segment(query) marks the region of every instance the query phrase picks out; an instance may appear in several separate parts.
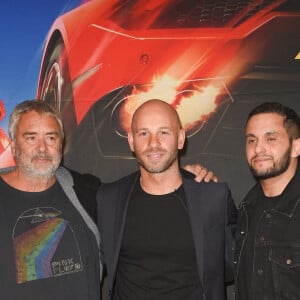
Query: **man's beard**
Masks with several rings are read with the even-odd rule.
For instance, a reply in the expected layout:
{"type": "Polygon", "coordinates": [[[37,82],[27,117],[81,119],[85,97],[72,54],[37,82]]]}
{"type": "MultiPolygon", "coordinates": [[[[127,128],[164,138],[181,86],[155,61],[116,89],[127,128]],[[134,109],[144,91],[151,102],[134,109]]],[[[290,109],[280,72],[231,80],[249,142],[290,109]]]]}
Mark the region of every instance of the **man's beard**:
{"type": "Polygon", "coordinates": [[[251,165],[249,166],[252,173],[254,177],[258,180],[263,180],[275,177],[280,175],[284,173],[288,168],[291,160],[290,156],[292,148],[290,144],[290,146],[278,162],[273,162],[273,166],[268,168],[268,169],[260,171],[255,170],[251,165]]]}
{"type": "Polygon", "coordinates": [[[32,157],[31,158],[31,163],[29,163],[23,160],[22,155],[21,153],[17,151],[15,156],[15,160],[17,165],[22,171],[25,174],[29,177],[43,179],[41,178],[49,179],[54,175],[61,162],[61,156],[55,157],[49,155],[44,153],[42,154],[37,154],[32,157]],[[40,158],[38,157],[49,160],[49,164],[47,167],[40,169],[35,167],[33,162],[34,160],[40,158]]]}
{"type": "Polygon", "coordinates": [[[153,165],[146,162],[145,160],[141,159],[141,157],[137,156],[136,157],[141,167],[145,169],[148,172],[153,174],[156,173],[161,173],[169,169],[173,164],[176,160],[178,154],[176,150],[175,152],[172,152],[167,159],[167,160],[159,162],[157,165],[153,165]]]}

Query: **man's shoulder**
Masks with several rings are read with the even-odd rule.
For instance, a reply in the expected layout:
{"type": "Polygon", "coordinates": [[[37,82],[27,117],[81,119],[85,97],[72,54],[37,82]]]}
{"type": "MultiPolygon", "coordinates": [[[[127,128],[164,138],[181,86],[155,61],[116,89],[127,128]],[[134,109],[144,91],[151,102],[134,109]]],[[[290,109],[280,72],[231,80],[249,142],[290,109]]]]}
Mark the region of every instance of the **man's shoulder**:
{"type": "MultiPolygon", "coordinates": [[[[98,187],[101,183],[99,178],[91,174],[83,174],[76,171],[72,169],[64,167],[59,167],[56,172],[56,177],[62,187],[68,187],[73,189],[79,201],[84,208],[96,223],[96,195],[98,187]]],[[[67,195],[70,196],[70,194],[67,195]]]]}
{"type": "Polygon", "coordinates": [[[115,190],[117,188],[126,188],[126,187],[130,188],[134,183],[139,178],[140,174],[139,172],[134,172],[115,181],[108,183],[102,183],[100,188],[99,189],[100,192],[107,192],[111,190],[115,190]]]}
{"type": "Polygon", "coordinates": [[[94,189],[94,190],[98,188],[99,187],[101,183],[100,179],[96,176],[92,174],[86,173],[80,173],[71,169],[68,169],[68,170],[72,176],[74,183],[75,186],[80,185],[84,186],[88,188],[94,189]]]}
{"type": "Polygon", "coordinates": [[[184,185],[188,186],[187,187],[195,189],[212,190],[216,189],[217,190],[221,189],[221,190],[225,189],[229,189],[228,184],[225,182],[216,182],[212,181],[206,182],[205,181],[197,182],[194,180],[195,176],[191,173],[182,169],[181,170],[181,174],[183,179],[184,185]]]}
{"type": "Polygon", "coordinates": [[[131,192],[135,185],[136,180],[139,178],[139,172],[136,172],[121,178],[120,179],[110,183],[103,183],[98,190],[97,194],[98,216],[102,216],[100,218],[101,222],[103,219],[103,213],[107,214],[108,212],[113,213],[117,206],[120,210],[126,202],[131,192]]]}
{"type": "Polygon", "coordinates": [[[198,204],[204,201],[206,206],[213,207],[219,207],[221,210],[223,206],[224,208],[225,203],[229,203],[233,202],[232,195],[231,197],[231,192],[226,182],[215,182],[211,181],[207,182],[201,181],[202,182],[197,182],[189,176],[187,177],[183,175],[183,185],[185,193],[188,199],[194,203],[198,204]],[[209,201],[206,199],[209,198],[209,201]]]}
{"type": "Polygon", "coordinates": [[[261,187],[259,183],[256,183],[247,193],[240,203],[238,207],[240,210],[243,206],[247,205],[246,206],[250,205],[254,205],[258,198],[259,198],[263,197],[263,193],[261,187]]]}

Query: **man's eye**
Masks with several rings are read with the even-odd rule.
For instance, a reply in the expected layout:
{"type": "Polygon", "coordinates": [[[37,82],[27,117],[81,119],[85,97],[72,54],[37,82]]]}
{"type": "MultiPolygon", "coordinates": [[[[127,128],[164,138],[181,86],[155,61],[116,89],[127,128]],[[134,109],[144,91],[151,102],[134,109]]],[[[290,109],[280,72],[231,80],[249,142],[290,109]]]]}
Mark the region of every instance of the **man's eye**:
{"type": "Polygon", "coordinates": [[[248,144],[252,144],[256,142],[256,140],[254,139],[248,139],[247,142],[248,144]]]}
{"type": "Polygon", "coordinates": [[[56,142],[58,138],[56,135],[52,135],[54,136],[47,136],[46,140],[48,144],[52,144],[56,142]]]}
{"type": "Polygon", "coordinates": [[[49,142],[52,142],[56,139],[54,137],[50,136],[48,137],[47,138],[48,143],[49,142]]]}
{"type": "Polygon", "coordinates": [[[30,141],[34,141],[35,139],[35,137],[33,136],[28,136],[27,135],[26,140],[30,142],[30,141]]]}
{"type": "Polygon", "coordinates": [[[169,135],[169,132],[167,131],[162,131],[161,134],[164,135],[169,135]]]}

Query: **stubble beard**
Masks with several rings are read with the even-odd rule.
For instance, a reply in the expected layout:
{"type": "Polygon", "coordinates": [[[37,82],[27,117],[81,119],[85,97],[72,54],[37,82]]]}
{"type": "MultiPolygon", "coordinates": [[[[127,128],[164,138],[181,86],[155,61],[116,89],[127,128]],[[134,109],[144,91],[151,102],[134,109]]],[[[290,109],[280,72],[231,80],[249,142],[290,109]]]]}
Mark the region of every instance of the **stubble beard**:
{"type": "MultiPolygon", "coordinates": [[[[147,161],[141,158],[143,157],[139,155],[135,157],[136,158],[140,166],[144,169],[149,173],[153,174],[158,173],[162,173],[170,168],[174,163],[177,159],[178,154],[177,151],[173,151],[175,152],[170,153],[169,157],[164,161],[161,161],[156,164],[153,164],[147,163],[147,161]]],[[[162,152],[166,153],[166,151],[164,150],[159,150],[162,152]]],[[[146,153],[141,154],[144,156],[146,153]]]]}
{"type": "Polygon", "coordinates": [[[265,170],[259,171],[255,169],[250,165],[250,169],[254,177],[258,180],[263,180],[275,177],[280,175],[284,173],[288,168],[290,164],[291,145],[289,147],[280,160],[276,162],[274,160],[273,162],[273,166],[265,170]]]}

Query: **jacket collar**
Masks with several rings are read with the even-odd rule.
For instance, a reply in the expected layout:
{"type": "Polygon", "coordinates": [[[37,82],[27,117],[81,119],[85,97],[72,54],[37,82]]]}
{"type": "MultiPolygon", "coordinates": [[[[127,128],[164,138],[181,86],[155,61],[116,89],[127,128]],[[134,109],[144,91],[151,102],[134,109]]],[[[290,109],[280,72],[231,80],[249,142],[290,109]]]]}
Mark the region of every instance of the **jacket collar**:
{"type": "Polygon", "coordinates": [[[300,167],[299,163],[295,173],[295,174],[286,187],[283,192],[279,201],[275,207],[274,206],[274,210],[276,210],[280,212],[289,216],[292,216],[298,204],[299,204],[300,198],[299,184],[300,180],[300,167]]]}
{"type": "MultiPolygon", "coordinates": [[[[274,206],[273,210],[277,211],[280,213],[291,217],[293,214],[296,208],[300,202],[300,193],[299,189],[300,175],[300,164],[298,164],[295,174],[286,187],[282,193],[279,200],[275,206],[274,206]]],[[[255,206],[256,201],[259,201],[264,195],[261,185],[258,182],[249,192],[243,201],[242,200],[241,206],[255,206]]]]}

